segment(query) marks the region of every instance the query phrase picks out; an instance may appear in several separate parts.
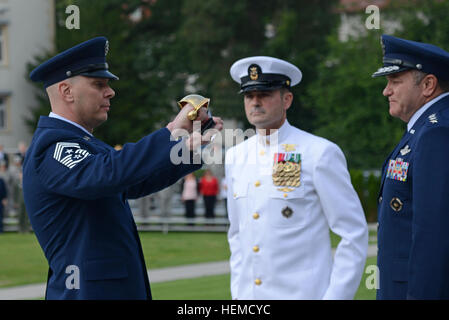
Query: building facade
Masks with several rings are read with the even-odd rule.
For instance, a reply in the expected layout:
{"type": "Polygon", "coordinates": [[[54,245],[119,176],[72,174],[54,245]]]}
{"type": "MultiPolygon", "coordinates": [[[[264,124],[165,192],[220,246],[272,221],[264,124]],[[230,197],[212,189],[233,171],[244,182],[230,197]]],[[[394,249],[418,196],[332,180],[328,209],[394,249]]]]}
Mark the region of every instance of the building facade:
{"type": "Polygon", "coordinates": [[[34,61],[34,57],[53,50],[55,37],[55,15],[54,0],[0,0],[0,144],[4,146],[5,150],[13,152],[21,141],[28,145],[32,135],[25,123],[24,119],[30,117],[30,109],[37,105],[35,99],[34,88],[27,79],[27,64],[34,61]]]}

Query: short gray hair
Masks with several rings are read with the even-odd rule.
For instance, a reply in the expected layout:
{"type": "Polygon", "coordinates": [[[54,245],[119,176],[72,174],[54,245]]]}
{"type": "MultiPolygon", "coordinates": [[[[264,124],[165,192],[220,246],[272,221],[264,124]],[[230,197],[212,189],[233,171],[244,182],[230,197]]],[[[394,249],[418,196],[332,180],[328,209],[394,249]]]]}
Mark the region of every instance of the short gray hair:
{"type": "MultiPolygon", "coordinates": [[[[421,81],[429,74],[419,70],[412,70],[412,73],[415,81],[415,85],[419,85],[421,82],[421,81]]],[[[437,77],[439,87],[440,87],[443,92],[449,92],[449,81],[443,80],[442,80],[437,77]]]]}

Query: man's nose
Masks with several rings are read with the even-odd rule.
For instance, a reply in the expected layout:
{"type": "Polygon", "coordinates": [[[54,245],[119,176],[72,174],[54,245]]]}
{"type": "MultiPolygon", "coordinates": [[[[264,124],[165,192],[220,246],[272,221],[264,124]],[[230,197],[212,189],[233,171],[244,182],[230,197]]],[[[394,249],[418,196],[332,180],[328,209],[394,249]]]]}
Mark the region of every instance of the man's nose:
{"type": "Polygon", "coordinates": [[[115,92],[110,86],[107,91],[106,96],[107,97],[110,99],[114,97],[115,96],[115,92]]]}
{"type": "Polygon", "coordinates": [[[392,91],[389,85],[390,84],[387,84],[384,89],[382,93],[385,97],[387,97],[391,95],[392,93],[392,91]]]}

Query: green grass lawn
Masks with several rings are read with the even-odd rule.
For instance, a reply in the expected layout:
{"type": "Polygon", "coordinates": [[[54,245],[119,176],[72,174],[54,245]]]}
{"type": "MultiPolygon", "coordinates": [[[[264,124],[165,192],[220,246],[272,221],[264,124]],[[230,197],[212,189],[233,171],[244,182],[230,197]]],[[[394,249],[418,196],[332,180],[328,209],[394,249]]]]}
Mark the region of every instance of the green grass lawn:
{"type": "MultiPolygon", "coordinates": [[[[229,289],[230,278],[229,274],[224,275],[211,276],[193,279],[188,279],[151,284],[153,299],[158,300],[227,300],[231,299],[230,288],[229,289]]],[[[355,300],[374,300],[376,295],[375,290],[366,288],[365,281],[369,274],[364,273],[358,290],[355,296],[355,300]]],[[[376,257],[367,258],[366,266],[376,264],[376,257]]]]}
{"type": "MultiPolygon", "coordinates": [[[[173,266],[205,262],[229,260],[229,249],[225,233],[171,233],[165,234],[154,232],[141,232],[140,235],[147,266],[152,269],[173,266]]],[[[0,287],[8,287],[27,284],[45,282],[48,268],[46,260],[39,246],[34,234],[0,233],[0,287]]],[[[161,300],[170,299],[191,300],[204,299],[213,300],[230,299],[229,280],[229,275],[221,275],[151,284],[153,298],[161,300]]],[[[365,280],[368,275],[364,275],[355,299],[375,299],[375,291],[366,289],[365,280]]],[[[331,240],[334,248],[338,243],[339,237],[331,233],[331,240]]],[[[376,264],[376,257],[367,259],[367,265],[376,264]]]]}
{"type": "MultiPolygon", "coordinates": [[[[229,260],[229,249],[225,233],[171,233],[165,234],[153,232],[142,232],[140,235],[141,240],[147,267],[152,269],[180,265],[207,262],[229,260]]],[[[7,287],[26,284],[46,282],[48,268],[48,264],[36,239],[34,234],[5,233],[0,235],[0,287],[7,287]]]]}

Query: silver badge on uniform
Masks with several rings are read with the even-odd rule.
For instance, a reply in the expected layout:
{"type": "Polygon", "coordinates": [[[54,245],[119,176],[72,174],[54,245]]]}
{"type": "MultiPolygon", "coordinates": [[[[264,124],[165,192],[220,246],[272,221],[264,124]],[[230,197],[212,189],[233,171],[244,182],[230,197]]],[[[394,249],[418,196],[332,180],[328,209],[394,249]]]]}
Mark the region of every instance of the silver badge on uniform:
{"type": "Polygon", "coordinates": [[[404,156],[410,152],[411,150],[409,146],[410,145],[406,145],[405,147],[400,150],[401,155],[404,156]]]}

